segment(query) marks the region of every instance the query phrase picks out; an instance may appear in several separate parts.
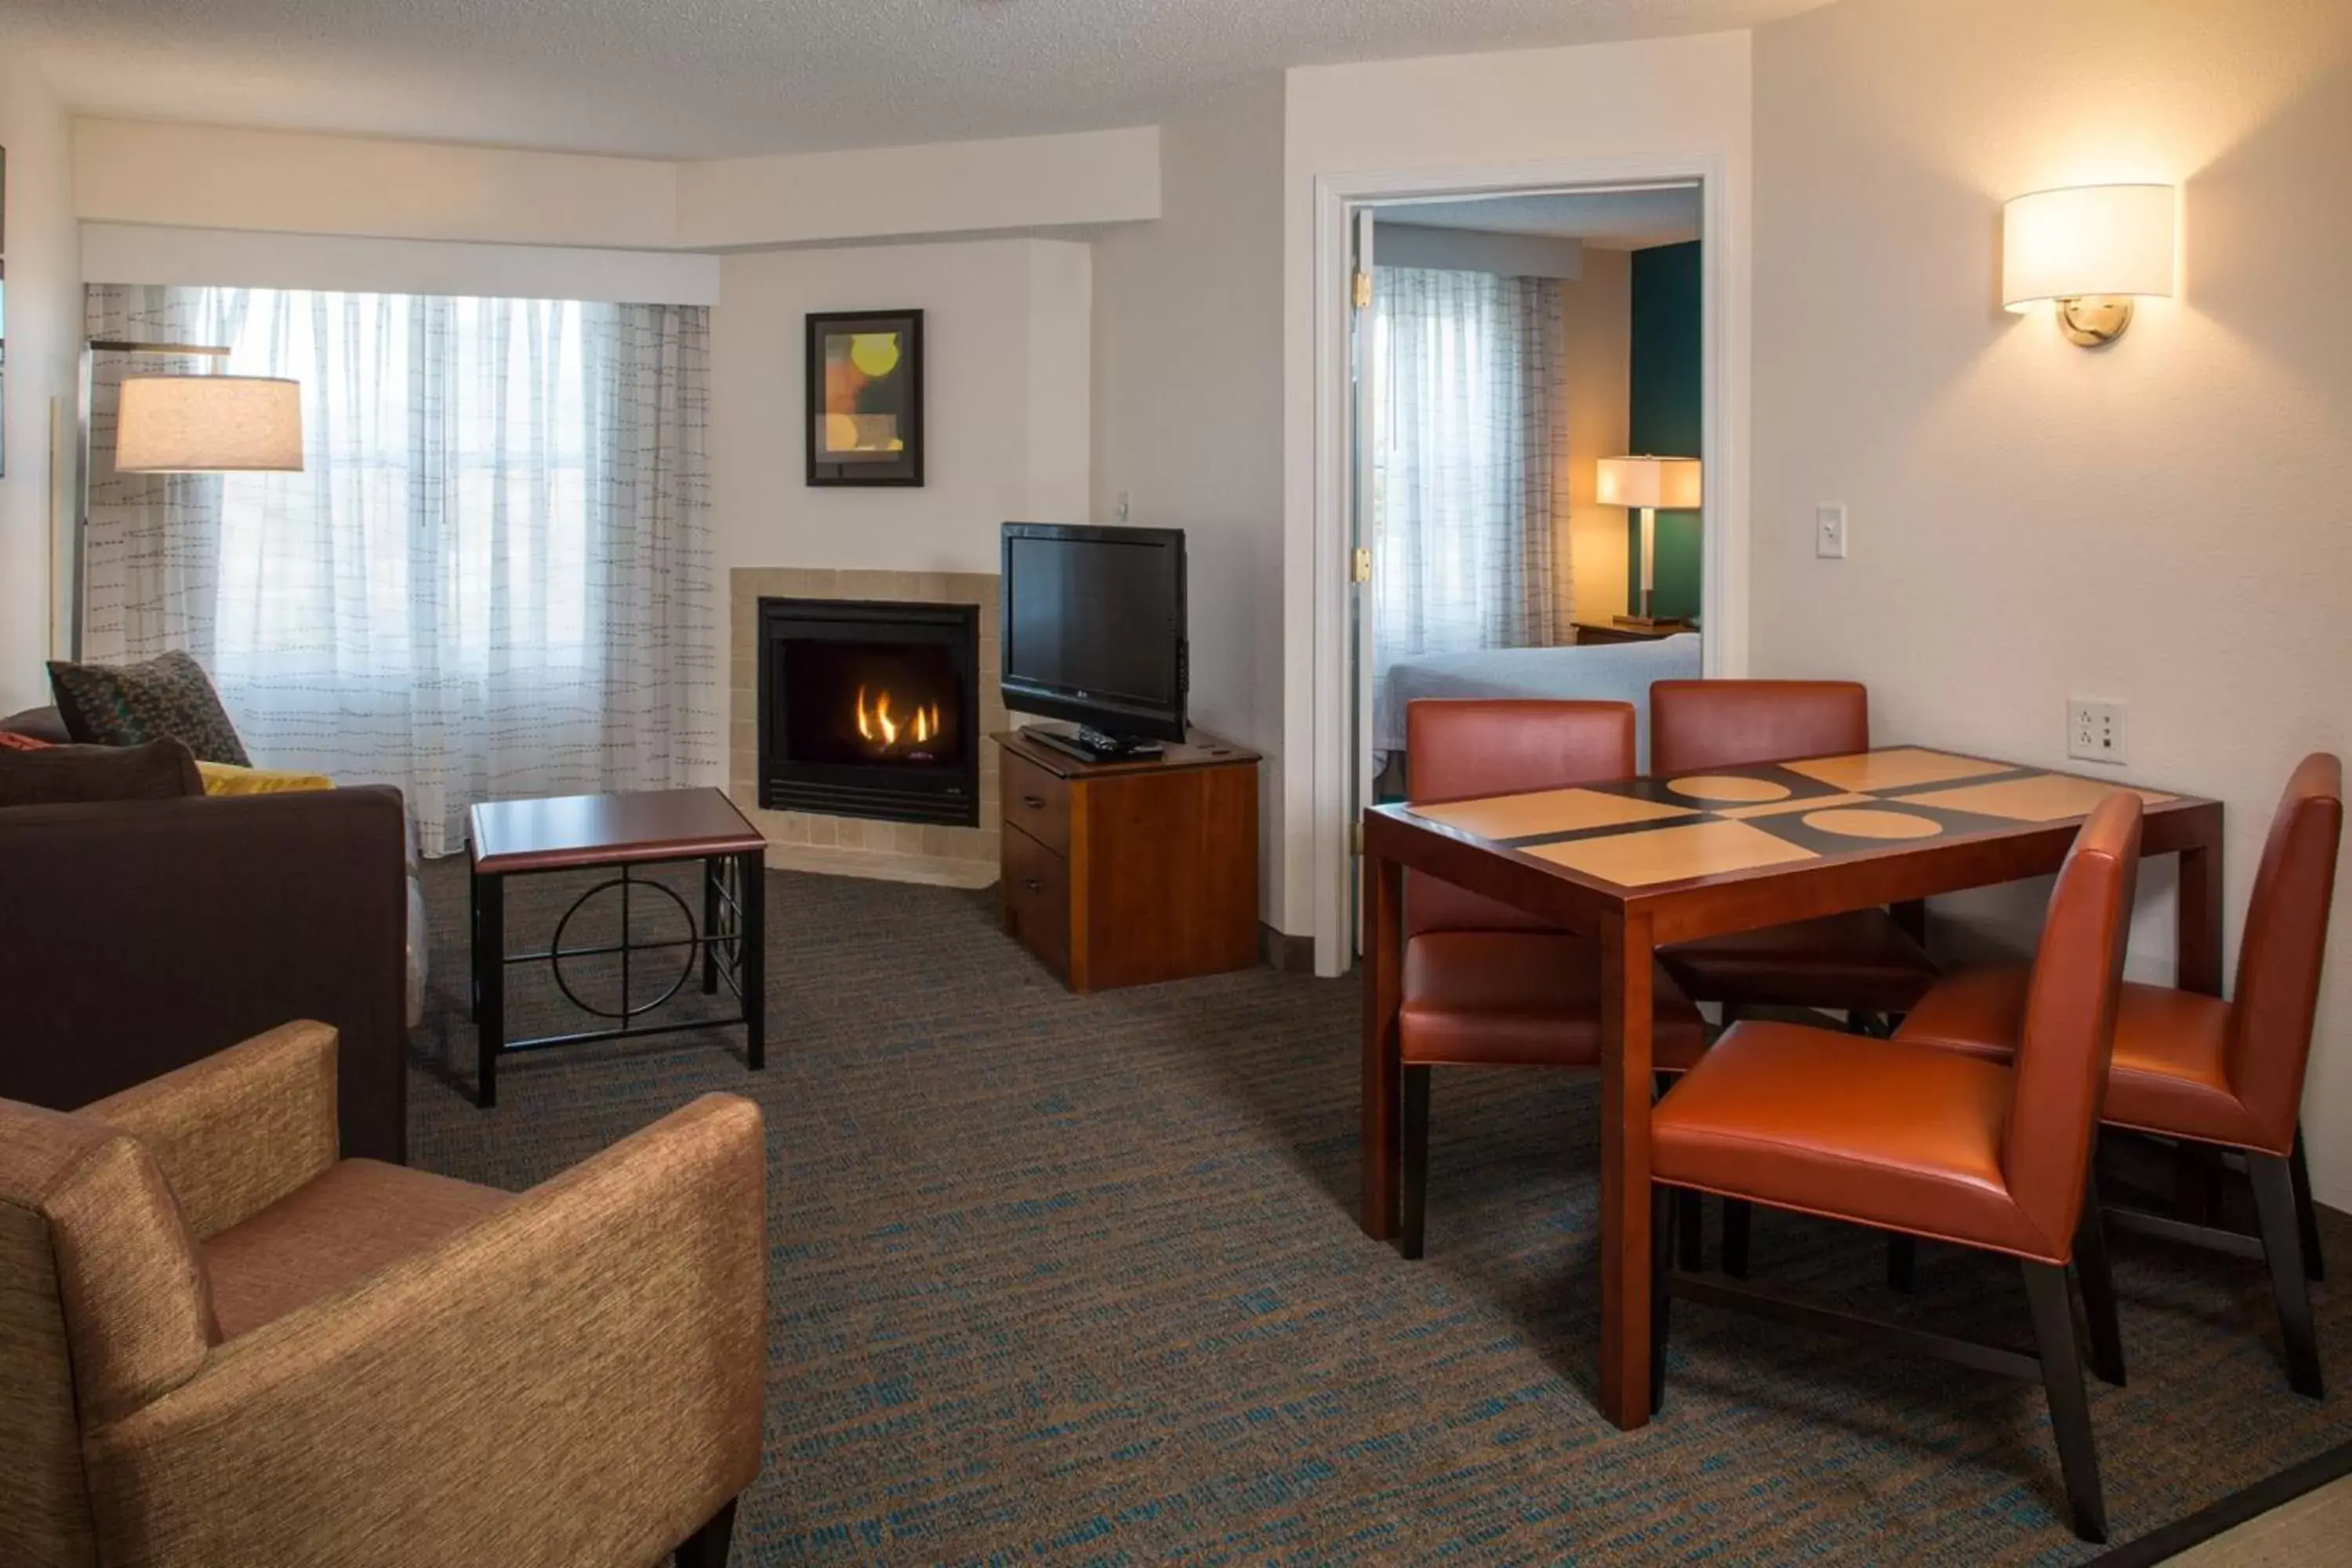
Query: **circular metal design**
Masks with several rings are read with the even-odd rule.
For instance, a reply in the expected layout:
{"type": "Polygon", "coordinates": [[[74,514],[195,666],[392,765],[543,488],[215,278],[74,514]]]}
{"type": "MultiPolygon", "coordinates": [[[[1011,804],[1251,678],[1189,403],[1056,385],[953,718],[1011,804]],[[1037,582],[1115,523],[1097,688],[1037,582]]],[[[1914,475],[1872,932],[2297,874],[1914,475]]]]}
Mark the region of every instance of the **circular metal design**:
{"type": "Polygon", "coordinates": [[[1931,819],[1908,813],[1888,810],[1850,808],[1814,811],[1801,818],[1805,825],[1822,831],[1846,837],[1880,839],[1912,839],[1937,836],[1944,830],[1942,825],[1931,819]]]}
{"type": "Polygon", "coordinates": [[[1743,803],[1762,803],[1786,799],[1791,793],[1790,786],[1771,781],[1736,775],[1696,774],[1667,781],[1666,788],[1685,797],[1715,802],[1743,803]]]}
{"type": "MultiPolygon", "coordinates": [[[[562,959],[591,954],[592,949],[567,951],[562,946],[565,929],[588,902],[604,890],[624,887],[658,891],[677,906],[691,938],[697,930],[691,911],[683,899],[665,883],[614,877],[590,888],[576,899],[557,924],[550,948],[550,965],[559,988],[577,1007],[596,1016],[625,1021],[657,1008],[678,992],[693,971],[698,950],[690,943],[684,948],[685,960],[678,973],[660,994],[641,1005],[631,1006],[625,984],[619,1010],[604,1009],[587,1001],[572,989],[563,973],[562,959]]],[[[624,926],[620,941],[625,945],[630,934],[624,926]]]]}

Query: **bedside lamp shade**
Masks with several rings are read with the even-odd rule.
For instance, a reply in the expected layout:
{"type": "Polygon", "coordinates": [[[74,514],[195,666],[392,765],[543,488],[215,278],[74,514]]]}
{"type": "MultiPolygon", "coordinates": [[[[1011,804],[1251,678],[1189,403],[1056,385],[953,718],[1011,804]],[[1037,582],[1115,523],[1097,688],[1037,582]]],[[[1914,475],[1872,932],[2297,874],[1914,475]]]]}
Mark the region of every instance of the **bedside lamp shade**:
{"type": "Polygon", "coordinates": [[[257,471],[301,471],[303,464],[299,384],[292,380],[221,375],[127,376],[121,383],[117,427],[116,470],[130,473],[257,471]]]}
{"type": "Polygon", "coordinates": [[[2122,335],[2130,322],[2133,299],[2143,296],[2169,297],[2175,292],[2176,192],[2166,184],[2117,184],[2047,190],[2013,198],[2003,208],[2001,301],[2011,312],[2022,312],[2044,299],[2054,301],[2062,331],[2081,346],[2101,346],[2122,335]]]}
{"type": "Polygon", "coordinates": [[[1673,510],[1694,510],[1702,504],[1701,464],[1698,459],[1675,457],[1629,456],[1599,458],[1596,494],[1598,504],[1621,507],[1673,510]]]}

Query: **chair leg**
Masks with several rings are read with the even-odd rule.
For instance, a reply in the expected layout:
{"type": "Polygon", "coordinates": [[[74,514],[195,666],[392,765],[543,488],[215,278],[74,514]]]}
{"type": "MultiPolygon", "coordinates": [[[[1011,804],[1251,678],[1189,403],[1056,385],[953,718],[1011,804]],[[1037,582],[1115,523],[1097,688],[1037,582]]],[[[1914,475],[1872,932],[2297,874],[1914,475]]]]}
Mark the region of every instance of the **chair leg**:
{"type": "Polygon", "coordinates": [[[1907,1294],[1913,1290],[1916,1277],[1916,1238],[1907,1233],[1891,1232],[1887,1234],[1886,1253],[1886,1278],[1889,1290],[1907,1294]]]}
{"type": "Polygon", "coordinates": [[[2297,1210],[2305,1276],[2311,1282],[2325,1281],[2325,1266],[2307,1165],[2304,1136],[2299,1126],[2290,1157],[2290,1170],[2297,1210]]]}
{"type": "Polygon", "coordinates": [[[1670,1215],[1679,1212],[1696,1212],[1696,1194],[1654,1184],[1652,1230],[1652,1317],[1650,1363],[1651,1413],[1654,1416],[1662,1411],[1664,1394],[1666,1356],[1670,1325],[1670,1215]]]}
{"type": "Polygon", "coordinates": [[[2312,1317],[2305,1263],[2302,1256],[2300,1218],[2295,1203],[2290,1159],[2249,1151],[2246,1157],[2285,1352],[2290,1384],[2298,1393],[2315,1399],[2323,1397],[2324,1385],[2312,1317]]]}
{"type": "Polygon", "coordinates": [[[730,1499],[714,1516],[677,1549],[674,1568],[725,1568],[730,1557],[737,1502],[736,1499],[730,1499]]]}
{"type": "Polygon", "coordinates": [[[2087,1184],[2075,1241],[2075,1272],[2083,1298],[2093,1371],[2105,1382],[2118,1387],[2126,1384],[2126,1369],[2120,1337],[2119,1321],[2103,1222],[2095,1184],[2087,1184]]]}
{"type": "Polygon", "coordinates": [[[1406,1065],[1402,1070],[1401,1141],[1402,1144],[1402,1217],[1400,1249],[1402,1258],[1417,1260],[1423,1256],[1430,1103],[1431,1067],[1406,1065]]]}
{"type": "Polygon", "coordinates": [[[1747,1279],[1749,1268],[1749,1245],[1753,1211],[1752,1205],[1748,1201],[1726,1197],[1723,1205],[1723,1270],[1733,1279],[1747,1279]]]}
{"type": "Polygon", "coordinates": [[[2103,1544],[2106,1537],[2103,1499],[2086,1393],[2083,1380],[2068,1274],[2063,1266],[2026,1260],[2021,1265],[2032,1313],[2042,1377],[2074,1531],[2085,1542],[2103,1544]]]}

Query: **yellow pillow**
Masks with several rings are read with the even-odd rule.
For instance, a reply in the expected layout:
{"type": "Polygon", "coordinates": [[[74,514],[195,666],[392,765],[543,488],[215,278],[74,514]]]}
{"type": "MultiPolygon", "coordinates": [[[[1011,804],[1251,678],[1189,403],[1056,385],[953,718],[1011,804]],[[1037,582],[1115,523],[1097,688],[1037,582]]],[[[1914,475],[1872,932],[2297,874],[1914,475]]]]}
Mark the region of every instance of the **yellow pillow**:
{"type": "Polygon", "coordinates": [[[324,774],[252,768],[199,760],[197,764],[207,795],[253,795],[333,789],[333,781],[324,774]]]}

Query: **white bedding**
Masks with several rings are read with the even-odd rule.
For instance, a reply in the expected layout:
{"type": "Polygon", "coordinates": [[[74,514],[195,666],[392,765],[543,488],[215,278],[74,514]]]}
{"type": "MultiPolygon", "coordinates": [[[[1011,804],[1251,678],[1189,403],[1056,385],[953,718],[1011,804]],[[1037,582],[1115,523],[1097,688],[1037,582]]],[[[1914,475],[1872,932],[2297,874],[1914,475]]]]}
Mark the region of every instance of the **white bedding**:
{"type": "Polygon", "coordinates": [[[1405,749],[1406,707],[1412,700],[1426,698],[1519,698],[1623,700],[1635,707],[1641,767],[1647,769],[1648,687],[1656,679],[1696,678],[1701,674],[1701,638],[1697,633],[1683,633],[1658,639],[1581,647],[1493,649],[1402,658],[1390,667],[1378,700],[1375,719],[1377,766],[1405,749]]]}

